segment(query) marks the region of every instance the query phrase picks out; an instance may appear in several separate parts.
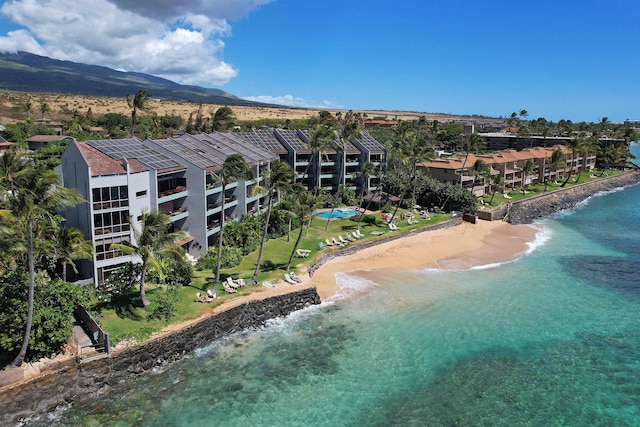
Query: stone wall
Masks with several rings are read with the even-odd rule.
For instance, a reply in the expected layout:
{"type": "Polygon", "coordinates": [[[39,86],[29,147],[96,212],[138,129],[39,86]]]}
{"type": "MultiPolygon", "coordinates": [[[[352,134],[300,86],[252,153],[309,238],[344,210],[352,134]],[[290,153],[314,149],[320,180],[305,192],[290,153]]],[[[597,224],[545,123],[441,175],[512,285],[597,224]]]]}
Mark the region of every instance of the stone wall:
{"type": "Polygon", "coordinates": [[[315,288],[308,288],[296,292],[249,302],[204,319],[199,322],[177,332],[157,338],[143,344],[115,353],[110,357],[101,358],[79,364],[69,364],[55,371],[3,390],[0,394],[0,425],[11,425],[26,417],[51,410],[61,404],[93,397],[97,392],[110,386],[131,380],[155,367],[167,365],[188,355],[195,349],[206,345],[217,338],[247,329],[262,327],[267,320],[288,315],[292,312],[321,302],[315,288]]]}
{"type": "Polygon", "coordinates": [[[617,188],[635,185],[640,183],[640,171],[636,170],[622,174],[571,187],[567,189],[548,193],[537,196],[517,202],[512,203],[509,209],[506,217],[506,221],[515,224],[530,224],[535,220],[542,217],[548,216],[559,211],[572,208],[589,197],[599,192],[612,190],[617,188]]]}

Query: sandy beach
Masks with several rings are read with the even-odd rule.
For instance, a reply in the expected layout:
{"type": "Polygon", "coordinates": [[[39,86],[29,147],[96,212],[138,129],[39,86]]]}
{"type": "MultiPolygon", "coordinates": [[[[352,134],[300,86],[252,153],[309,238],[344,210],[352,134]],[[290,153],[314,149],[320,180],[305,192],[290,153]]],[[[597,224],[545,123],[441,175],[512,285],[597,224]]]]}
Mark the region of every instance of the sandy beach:
{"type": "Polygon", "coordinates": [[[523,254],[528,248],[527,244],[535,239],[536,229],[527,225],[516,226],[500,221],[481,221],[476,224],[467,223],[444,229],[423,232],[361,250],[351,255],[335,258],[319,268],[311,279],[307,277],[304,281],[316,287],[320,297],[324,300],[335,294],[339,290],[335,277],[335,273],[360,270],[376,270],[383,269],[404,270],[429,268],[460,269],[512,260],[523,254]]]}
{"type": "MultiPolygon", "coordinates": [[[[480,221],[476,224],[466,223],[451,227],[437,230],[428,230],[391,241],[383,241],[379,244],[360,250],[353,254],[334,258],[323,265],[310,278],[306,272],[308,265],[300,265],[296,275],[303,281],[296,285],[291,285],[282,280],[273,283],[274,287],[261,287],[249,295],[236,298],[214,308],[206,316],[216,314],[250,301],[283,294],[309,287],[316,287],[318,293],[323,301],[340,291],[335,277],[336,273],[360,270],[370,270],[387,269],[402,270],[432,268],[453,269],[460,269],[512,260],[522,255],[528,248],[527,244],[535,239],[537,229],[526,225],[513,225],[500,221],[480,221]]],[[[170,325],[153,337],[179,330],[202,319],[198,318],[184,322],[170,325]]],[[[127,345],[116,346],[116,352],[127,345]]]]}

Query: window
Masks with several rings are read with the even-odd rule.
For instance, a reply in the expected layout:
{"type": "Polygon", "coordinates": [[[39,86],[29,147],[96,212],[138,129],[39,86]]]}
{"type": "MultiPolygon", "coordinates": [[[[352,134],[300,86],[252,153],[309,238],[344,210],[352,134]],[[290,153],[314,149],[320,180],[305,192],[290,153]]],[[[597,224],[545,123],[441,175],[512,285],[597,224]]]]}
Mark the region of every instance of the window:
{"type": "Polygon", "coordinates": [[[130,225],[128,219],[128,211],[121,210],[112,212],[98,213],[94,214],[94,235],[97,236],[114,233],[130,232],[130,225]]]}
{"type": "Polygon", "coordinates": [[[97,240],[95,248],[96,260],[100,261],[103,260],[110,259],[118,257],[123,256],[122,252],[112,248],[112,245],[118,243],[127,243],[129,238],[121,237],[108,237],[108,238],[97,240]]]}
{"type": "Polygon", "coordinates": [[[147,195],[147,191],[145,190],[143,191],[136,192],[136,197],[139,198],[143,197],[147,195]]]}
{"type": "Polygon", "coordinates": [[[92,190],[93,202],[93,210],[103,210],[129,206],[128,197],[128,190],[127,186],[114,186],[112,187],[95,188],[92,190]]]}

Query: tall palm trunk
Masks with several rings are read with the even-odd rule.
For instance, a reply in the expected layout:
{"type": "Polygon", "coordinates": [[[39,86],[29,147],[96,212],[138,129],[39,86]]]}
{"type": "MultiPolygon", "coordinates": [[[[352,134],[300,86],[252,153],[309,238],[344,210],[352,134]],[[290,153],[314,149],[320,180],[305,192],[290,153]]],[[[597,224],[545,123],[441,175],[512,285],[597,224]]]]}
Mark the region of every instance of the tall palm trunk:
{"type": "Polygon", "coordinates": [[[341,190],[342,186],[340,184],[341,180],[342,182],[343,169],[342,167],[340,170],[340,175],[338,181],[338,188],[336,196],[333,204],[332,205],[330,213],[326,223],[324,231],[328,231],[328,227],[337,204],[338,204],[340,200],[341,190]]]}
{"type": "Polygon", "coordinates": [[[291,265],[294,255],[295,254],[302,236],[304,227],[304,221],[301,221],[301,224],[300,231],[297,238],[289,258],[288,263],[286,269],[288,271],[291,265]]]}
{"type": "Polygon", "coordinates": [[[33,317],[34,299],[35,275],[35,270],[33,252],[33,224],[30,219],[28,222],[28,250],[27,254],[28,258],[29,282],[28,295],[28,306],[26,326],[22,345],[19,353],[12,362],[11,365],[15,367],[21,366],[25,358],[29,342],[30,333],[32,326],[33,317]]]}
{"type": "Polygon", "coordinates": [[[142,303],[144,307],[147,307],[150,303],[146,295],[145,288],[145,282],[147,273],[147,269],[148,263],[145,261],[143,261],[141,269],[140,290],[140,298],[142,303]]]}
{"type": "Polygon", "coordinates": [[[221,209],[220,230],[218,238],[218,245],[217,264],[215,280],[216,291],[220,283],[221,256],[223,243],[223,235],[225,215],[225,194],[226,186],[223,182],[222,187],[221,199],[222,197],[221,205],[221,209]]]}
{"type": "Polygon", "coordinates": [[[572,152],[571,161],[571,165],[569,169],[569,173],[566,178],[564,182],[562,183],[561,187],[565,187],[572,175],[574,162],[574,152],[572,152]]]}
{"type": "Polygon", "coordinates": [[[268,206],[263,233],[260,245],[256,267],[250,283],[253,284],[257,284],[257,277],[260,271],[260,269],[262,258],[265,241],[267,236],[270,218],[273,198],[271,194],[269,196],[268,206]]]}

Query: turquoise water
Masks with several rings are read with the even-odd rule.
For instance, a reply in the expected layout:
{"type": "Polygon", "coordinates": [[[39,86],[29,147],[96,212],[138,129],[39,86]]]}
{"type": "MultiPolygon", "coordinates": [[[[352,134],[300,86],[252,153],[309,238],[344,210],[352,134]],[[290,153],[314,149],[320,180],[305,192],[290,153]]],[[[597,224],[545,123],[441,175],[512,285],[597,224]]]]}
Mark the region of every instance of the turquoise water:
{"type": "Polygon", "coordinates": [[[335,209],[332,214],[331,211],[317,212],[313,212],[316,217],[324,219],[333,218],[341,218],[350,217],[355,215],[359,212],[355,209],[351,208],[346,208],[342,209],[335,209]]]}
{"type": "Polygon", "coordinates": [[[333,300],[270,323],[267,328],[240,334],[198,350],[192,358],[101,394],[93,401],[68,408],[27,424],[69,426],[431,426],[640,426],[640,185],[591,199],[577,209],[537,223],[540,232],[532,250],[519,260],[497,266],[463,271],[358,272],[337,275],[343,291],[333,300]]]}

